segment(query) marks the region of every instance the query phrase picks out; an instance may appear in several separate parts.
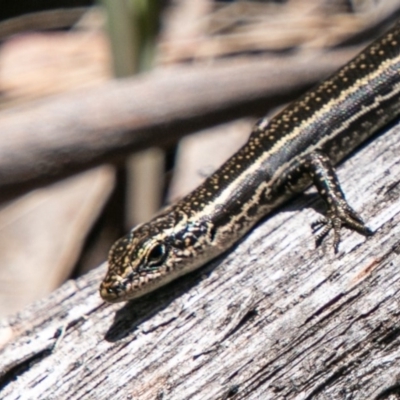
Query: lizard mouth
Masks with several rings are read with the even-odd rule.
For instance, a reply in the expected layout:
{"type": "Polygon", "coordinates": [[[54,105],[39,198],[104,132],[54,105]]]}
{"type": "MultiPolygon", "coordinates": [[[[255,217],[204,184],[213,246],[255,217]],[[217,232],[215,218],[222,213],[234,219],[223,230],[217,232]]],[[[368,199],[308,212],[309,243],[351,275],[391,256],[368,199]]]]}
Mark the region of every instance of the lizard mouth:
{"type": "Polygon", "coordinates": [[[125,287],[122,282],[103,282],[100,287],[100,295],[102,298],[104,300],[111,303],[115,303],[121,301],[123,301],[123,297],[126,297],[122,294],[126,291],[125,287]]]}
{"type": "Polygon", "coordinates": [[[102,299],[110,303],[115,303],[130,300],[139,297],[148,292],[153,290],[159,286],[160,273],[156,272],[152,274],[147,274],[137,275],[134,277],[132,273],[125,278],[120,278],[116,279],[114,275],[112,278],[106,279],[101,283],[99,292],[102,299]]]}

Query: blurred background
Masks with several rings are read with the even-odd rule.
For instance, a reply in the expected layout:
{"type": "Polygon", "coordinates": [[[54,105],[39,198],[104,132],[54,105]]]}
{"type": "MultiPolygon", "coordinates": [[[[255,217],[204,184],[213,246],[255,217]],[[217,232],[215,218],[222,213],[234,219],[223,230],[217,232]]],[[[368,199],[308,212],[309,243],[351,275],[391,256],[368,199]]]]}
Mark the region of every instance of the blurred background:
{"type": "Polygon", "coordinates": [[[69,278],[75,278],[104,262],[111,244],[135,225],[149,219],[161,207],[180,198],[193,189],[245,142],[256,119],[263,115],[270,115],[318,81],[333,72],[395,21],[400,11],[400,0],[279,0],[250,1],[176,0],[105,0],[99,1],[55,0],[23,1],[0,5],[0,318],[10,314],[51,292],[69,278]]]}

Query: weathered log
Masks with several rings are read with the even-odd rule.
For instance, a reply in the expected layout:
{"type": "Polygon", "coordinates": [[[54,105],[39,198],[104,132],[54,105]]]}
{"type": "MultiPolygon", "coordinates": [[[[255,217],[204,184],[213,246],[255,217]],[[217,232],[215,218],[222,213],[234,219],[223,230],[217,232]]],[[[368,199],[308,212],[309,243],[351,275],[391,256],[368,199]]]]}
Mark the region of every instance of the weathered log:
{"type": "Polygon", "coordinates": [[[302,53],[297,56],[264,60],[257,58],[252,61],[229,62],[216,62],[209,69],[205,66],[168,68],[135,78],[109,82],[97,88],[57,96],[21,107],[0,112],[1,145],[0,150],[0,188],[2,198],[15,192],[56,179],[127,154],[131,151],[154,145],[164,145],[175,141],[184,134],[245,115],[265,114],[269,107],[282,103],[338,68],[354,54],[354,49],[329,52],[325,54],[302,53]]]}
{"type": "Polygon", "coordinates": [[[323,208],[313,189],[291,202],[261,223],[231,251],[203,268],[143,298],[124,304],[107,305],[100,300],[97,290],[105,269],[104,265],[77,280],[68,282],[47,298],[3,322],[0,336],[5,344],[0,356],[0,394],[2,399],[174,399],[386,399],[398,390],[400,357],[400,259],[399,254],[400,220],[399,183],[400,125],[397,125],[362,148],[339,168],[339,176],[350,204],[365,218],[376,234],[367,238],[344,229],[340,252],[335,256],[329,242],[316,249],[309,222],[318,218],[316,211],[323,208]]]}

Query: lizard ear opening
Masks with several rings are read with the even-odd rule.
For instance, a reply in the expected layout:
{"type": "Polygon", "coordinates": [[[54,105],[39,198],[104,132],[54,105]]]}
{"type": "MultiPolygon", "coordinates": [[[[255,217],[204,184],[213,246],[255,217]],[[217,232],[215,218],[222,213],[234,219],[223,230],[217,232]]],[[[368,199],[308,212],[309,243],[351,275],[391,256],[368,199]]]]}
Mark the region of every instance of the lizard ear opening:
{"type": "Polygon", "coordinates": [[[210,229],[210,232],[209,233],[211,242],[213,242],[215,238],[216,234],[216,230],[214,226],[210,229]]]}

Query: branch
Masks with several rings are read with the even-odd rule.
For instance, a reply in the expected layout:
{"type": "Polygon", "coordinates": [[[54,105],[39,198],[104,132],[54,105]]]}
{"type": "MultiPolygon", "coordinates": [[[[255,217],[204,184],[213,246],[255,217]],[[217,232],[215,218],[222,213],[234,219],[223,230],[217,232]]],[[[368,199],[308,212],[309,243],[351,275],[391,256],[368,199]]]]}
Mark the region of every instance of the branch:
{"type": "Polygon", "coordinates": [[[22,392],[26,398],[108,399],[112,398],[155,399],[322,399],[326,398],[383,399],[396,390],[400,355],[400,296],[399,243],[400,220],[399,183],[400,124],[360,150],[339,169],[339,176],[350,204],[361,213],[375,233],[370,239],[344,229],[339,255],[334,255],[331,246],[315,249],[309,223],[318,218],[313,208],[320,209],[321,202],[309,191],[260,224],[231,251],[203,268],[143,298],[124,304],[107,305],[102,302],[96,290],[106,270],[104,265],[74,282],[68,282],[47,298],[3,322],[0,337],[8,343],[0,354],[0,393],[3,400],[15,399],[22,392]]]}
{"type": "Polygon", "coordinates": [[[285,58],[235,62],[216,62],[209,69],[203,66],[189,67],[178,67],[161,70],[137,78],[109,82],[97,88],[63,95],[18,108],[0,112],[1,145],[0,150],[0,189],[3,197],[59,178],[101,163],[112,161],[133,151],[154,145],[164,145],[174,142],[187,133],[245,115],[263,114],[271,107],[288,100],[339,67],[354,54],[354,49],[323,54],[306,54],[285,58]]]}

